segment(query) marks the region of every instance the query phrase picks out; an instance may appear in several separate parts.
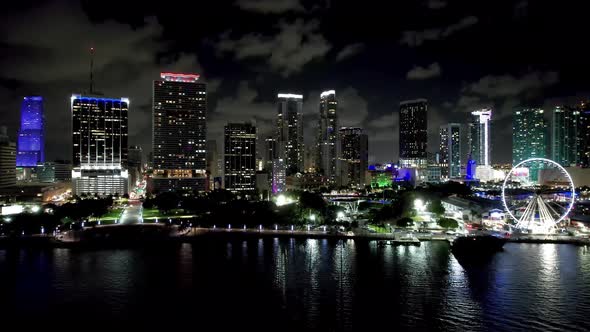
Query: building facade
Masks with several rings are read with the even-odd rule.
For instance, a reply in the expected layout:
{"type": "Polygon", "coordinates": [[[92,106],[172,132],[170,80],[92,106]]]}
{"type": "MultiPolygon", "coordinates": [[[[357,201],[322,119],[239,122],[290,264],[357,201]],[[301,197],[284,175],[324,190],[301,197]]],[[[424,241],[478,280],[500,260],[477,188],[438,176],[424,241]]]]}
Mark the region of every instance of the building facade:
{"type": "Polygon", "coordinates": [[[49,183],[69,181],[71,180],[72,169],[71,164],[63,161],[59,161],[52,162],[48,162],[42,163],[37,165],[36,171],[37,175],[37,180],[42,183],[49,183]]]}
{"type": "Polygon", "coordinates": [[[584,102],[578,105],[577,110],[577,130],[576,145],[577,165],[581,167],[586,168],[590,167],[590,103],[584,102]]]}
{"type": "Polygon", "coordinates": [[[450,123],[440,127],[440,154],[439,158],[440,162],[439,165],[441,168],[441,177],[456,178],[461,177],[461,125],[457,123],[450,123]]]}
{"type": "MultiPolygon", "coordinates": [[[[547,125],[544,116],[544,110],[537,108],[519,108],[514,111],[513,116],[513,165],[530,158],[547,158],[547,146],[548,140],[547,125]]],[[[536,181],[538,178],[538,172],[541,167],[540,163],[539,165],[532,165],[529,171],[531,180],[536,181]]]]}
{"type": "Polygon", "coordinates": [[[0,188],[8,188],[16,186],[16,144],[9,141],[7,133],[7,129],[4,125],[0,129],[0,188]]]}
{"type": "Polygon", "coordinates": [[[563,166],[569,166],[577,164],[577,130],[579,114],[578,110],[571,108],[562,106],[558,106],[553,109],[552,117],[551,136],[551,159],[563,166]]]}
{"type": "Polygon", "coordinates": [[[471,112],[471,118],[469,124],[468,147],[468,153],[473,161],[478,165],[487,167],[491,165],[491,124],[492,110],[488,108],[483,109],[471,112]]]}
{"type": "Polygon", "coordinates": [[[125,98],[109,98],[74,95],[71,98],[72,124],[72,155],[73,159],[72,180],[72,190],[74,194],[102,194],[128,194],[128,173],[126,168],[128,152],[128,116],[129,100],[125,98]]]}
{"type": "Polygon", "coordinates": [[[154,81],[153,86],[153,188],[155,192],[177,190],[204,191],[206,187],[206,150],[207,88],[206,83],[198,81],[200,75],[188,74],[161,73],[161,80],[154,81]]]}
{"type": "Polygon", "coordinates": [[[318,124],[316,168],[319,173],[327,178],[331,184],[336,184],[338,171],[338,126],[337,103],[335,90],[323,91],[320,96],[319,115],[319,122],[318,124]]]}
{"type": "Polygon", "coordinates": [[[20,128],[18,133],[16,163],[17,167],[36,167],[38,163],[42,163],[45,161],[44,150],[44,119],[43,98],[39,96],[32,96],[28,97],[24,97],[21,108],[21,119],[20,128]]]}
{"type": "Polygon", "coordinates": [[[427,164],[427,117],[428,103],[426,99],[419,99],[400,102],[399,125],[400,123],[399,140],[400,166],[404,168],[410,167],[425,168],[427,164]]]}
{"type": "Polygon", "coordinates": [[[277,141],[279,146],[280,158],[285,160],[287,176],[288,175],[304,172],[304,158],[303,121],[302,117],[303,95],[284,93],[278,93],[277,141]]]}
{"type": "Polygon", "coordinates": [[[340,129],[341,155],[340,159],[341,163],[341,185],[349,186],[357,188],[364,188],[365,185],[369,184],[367,180],[368,166],[368,138],[361,128],[351,127],[344,127],[340,129]]]}
{"type": "Polygon", "coordinates": [[[224,129],[224,179],[225,189],[239,195],[252,196],[256,193],[256,127],[249,123],[228,123],[224,129]]]}

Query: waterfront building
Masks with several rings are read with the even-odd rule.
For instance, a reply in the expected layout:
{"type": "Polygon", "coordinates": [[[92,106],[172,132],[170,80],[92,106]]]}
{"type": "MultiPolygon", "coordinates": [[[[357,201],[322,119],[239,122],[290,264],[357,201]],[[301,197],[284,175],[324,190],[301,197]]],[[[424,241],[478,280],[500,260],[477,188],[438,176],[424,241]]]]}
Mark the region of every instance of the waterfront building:
{"type": "Polygon", "coordinates": [[[366,177],[368,170],[368,138],[361,128],[353,127],[341,127],[340,132],[341,154],[340,158],[341,166],[341,185],[354,187],[361,189],[368,183],[366,177]]]}
{"type": "Polygon", "coordinates": [[[280,158],[285,160],[286,166],[286,174],[290,175],[304,172],[304,158],[303,121],[302,117],[303,101],[303,96],[298,94],[286,93],[280,93],[277,95],[278,101],[277,126],[277,140],[279,147],[279,154],[280,158]]]}
{"type": "MultiPolygon", "coordinates": [[[[537,157],[543,158],[547,158],[547,146],[548,140],[547,125],[544,116],[544,110],[537,108],[519,108],[514,111],[513,116],[513,166],[524,160],[537,157]]],[[[538,171],[541,167],[541,164],[532,166],[529,172],[531,180],[536,181],[538,177],[538,171]]]]}
{"type": "Polygon", "coordinates": [[[576,151],[577,157],[576,164],[581,167],[586,168],[590,167],[590,104],[586,102],[583,102],[578,105],[576,114],[577,120],[576,151]]]}
{"type": "Polygon", "coordinates": [[[286,189],[286,164],[284,159],[278,158],[280,159],[274,159],[272,165],[272,184],[271,189],[273,194],[284,192],[286,189]]]}
{"type": "Polygon", "coordinates": [[[425,168],[427,164],[427,118],[428,102],[425,98],[400,102],[399,122],[400,126],[399,133],[399,141],[400,167],[405,168],[425,168]]]}
{"type": "Polygon", "coordinates": [[[556,106],[553,110],[552,116],[551,135],[551,159],[563,166],[575,165],[577,160],[577,130],[579,114],[578,110],[572,108],[561,106],[556,106]]]}
{"type": "Polygon", "coordinates": [[[128,116],[129,100],[125,98],[110,98],[76,95],[72,95],[71,100],[72,124],[72,155],[73,159],[72,180],[72,192],[77,195],[84,194],[118,194],[122,195],[128,193],[128,172],[126,168],[128,153],[128,116]]]}
{"type": "Polygon", "coordinates": [[[319,118],[317,140],[317,154],[315,167],[318,173],[328,178],[330,184],[336,184],[338,169],[338,120],[336,95],[334,90],[325,91],[320,94],[319,114],[319,118]]]}
{"type": "Polygon", "coordinates": [[[39,96],[24,97],[21,108],[20,127],[18,134],[17,144],[16,167],[22,167],[35,168],[37,164],[45,162],[44,149],[44,143],[45,139],[44,130],[44,119],[43,98],[39,96]]]}
{"type": "Polygon", "coordinates": [[[440,127],[440,142],[439,165],[441,168],[441,177],[456,178],[461,177],[461,125],[457,123],[450,123],[440,127]]]}
{"type": "Polygon", "coordinates": [[[491,123],[492,111],[489,107],[471,112],[471,118],[469,123],[468,142],[468,153],[478,166],[485,166],[487,167],[491,165],[491,123]]]}
{"type": "Polygon", "coordinates": [[[224,129],[224,179],[225,189],[237,194],[251,197],[256,191],[256,127],[250,123],[228,123],[224,129]]]}
{"type": "Polygon", "coordinates": [[[16,144],[9,141],[7,133],[7,129],[5,126],[1,126],[0,129],[0,188],[10,188],[16,186],[16,144]]]}
{"type": "Polygon", "coordinates": [[[153,189],[157,192],[176,190],[204,191],[206,187],[206,171],[207,91],[207,84],[198,80],[200,75],[190,74],[161,73],[161,80],[153,81],[153,189]]]}

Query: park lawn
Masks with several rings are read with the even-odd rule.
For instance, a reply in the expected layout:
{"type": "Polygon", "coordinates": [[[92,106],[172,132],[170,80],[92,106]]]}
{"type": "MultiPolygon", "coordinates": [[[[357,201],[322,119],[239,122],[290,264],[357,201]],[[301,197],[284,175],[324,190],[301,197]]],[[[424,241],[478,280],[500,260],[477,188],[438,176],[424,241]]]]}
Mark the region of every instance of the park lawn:
{"type": "Polygon", "coordinates": [[[116,209],[112,209],[106,214],[99,218],[102,221],[113,221],[120,218],[122,211],[123,213],[123,208],[114,208],[116,209]]]}
{"type": "Polygon", "coordinates": [[[152,219],[160,217],[164,216],[162,215],[158,209],[149,209],[145,208],[143,209],[143,213],[142,215],[144,219],[152,219]]]}
{"type": "Polygon", "coordinates": [[[369,225],[367,226],[376,232],[379,233],[389,233],[386,227],[379,226],[373,225],[369,225]]]}

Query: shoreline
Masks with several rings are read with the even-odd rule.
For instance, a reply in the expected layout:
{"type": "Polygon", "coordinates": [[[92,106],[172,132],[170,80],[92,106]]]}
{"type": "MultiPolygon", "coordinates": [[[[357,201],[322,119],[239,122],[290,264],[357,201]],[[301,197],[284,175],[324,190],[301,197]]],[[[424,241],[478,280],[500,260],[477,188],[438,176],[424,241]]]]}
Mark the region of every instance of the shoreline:
{"type": "MultiPolygon", "coordinates": [[[[78,240],[62,241],[51,235],[37,235],[21,237],[0,237],[0,249],[9,248],[26,248],[30,247],[49,248],[91,248],[136,247],[144,247],[171,244],[191,243],[204,238],[237,239],[268,238],[318,239],[337,240],[350,240],[366,242],[375,241],[388,241],[396,239],[398,233],[356,234],[334,233],[319,231],[279,230],[229,229],[192,228],[187,232],[172,235],[169,228],[162,227],[162,233],[157,236],[143,237],[139,232],[137,236],[111,236],[110,232],[105,236],[80,240],[79,235],[96,231],[97,228],[85,230],[74,235],[78,240]]],[[[566,236],[548,236],[538,237],[520,237],[507,239],[508,243],[559,244],[566,244],[582,246],[590,245],[590,239],[578,238],[566,236]]],[[[427,235],[420,233],[413,234],[420,242],[435,241],[443,241],[450,244],[455,237],[444,235],[427,235]]],[[[114,230],[116,226],[105,226],[98,229],[102,231],[107,229],[114,230]]],[[[136,225],[130,225],[134,228],[141,229],[136,225]]]]}

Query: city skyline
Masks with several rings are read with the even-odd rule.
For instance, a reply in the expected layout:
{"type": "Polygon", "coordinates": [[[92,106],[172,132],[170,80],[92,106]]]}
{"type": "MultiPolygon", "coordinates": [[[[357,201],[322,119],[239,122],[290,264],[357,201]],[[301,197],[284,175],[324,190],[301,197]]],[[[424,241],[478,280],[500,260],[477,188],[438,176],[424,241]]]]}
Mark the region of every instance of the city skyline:
{"type": "Polygon", "coordinates": [[[130,115],[130,144],[142,146],[147,154],[151,151],[151,140],[142,133],[151,131],[150,107],[151,103],[150,83],[163,71],[197,73],[209,86],[209,138],[221,146],[224,123],[231,120],[243,121],[255,119],[260,135],[270,134],[274,118],[276,94],[281,91],[297,91],[304,96],[303,120],[306,145],[314,143],[319,115],[317,109],[321,92],[328,88],[338,91],[340,125],[363,127],[371,140],[370,159],[374,162],[396,161],[399,155],[396,131],[399,127],[397,107],[402,100],[424,97],[429,100],[428,152],[437,152],[438,126],[451,122],[461,123],[467,113],[485,107],[493,108],[498,130],[492,138],[492,145],[508,147],[492,151],[493,162],[510,162],[511,112],[515,106],[543,108],[548,116],[556,105],[573,105],[587,98],[589,89],[581,55],[569,55],[566,63],[560,50],[573,42],[582,29],[571,16],[581,11],[548,8],[545,4],[515,1],[496,6],[471,4],[431,6],[428,1],[396,5],[390,13],[397,23],[386,34],[372,23],[355,32],[344,23],[353,13],[370,22],[382,12],[350,5],[345,2],[312,5],[304,1],[287,1],[281,6],[265,1],[238,1],[221,1],[210,9],[212,18],[217,13],[228,13],[220,22],[210,21],[209,17],[193,22],[169,18],[179,14],[146,5],[140,8],[118,4],[116,13],[96,4],[79,5],[60,1],[40,4],[38,10],[28,11],[9,5],[0,26],[8,32],[2,39],[6,52],[0,64],[1,95],[7,102],[0,106],[0,113],[14,138],[18,129],[19,98],[30,95],[43,95],[47,114],[47,160],[66,159],[70,153],[59,147],[67,141],[60,135],[67,112],[63,97],[88,88],[89,48],[94,47],[94,87],[108,96],[128,95],[137,111],[130,115]],[[30,35],[30,21],[46,22],[49,29],[30,35]],[[236,14],[248,25],[232,30],[229,18],[236,14]],[[523,41],[520,37],[528,31],[525,26],[539,32],[523,41]],[[497,50],[494,62],[492,55],[475,51],[484,48],[497,50]],[[63,36],[63,26],[72,27],[73,35],[63,36]],[[417,13],[428,19],[415,21],[407,19],[417,13]],[[548,27],[544,23],[549,15],[556,24],[548,27]],[[248,49],[249,40],[260,48],[248,49]],[[395,63],[390,63],[391,55],[396,57],[395,63]],[[508,24],[493,24],[500,20],[508,24]]]}

